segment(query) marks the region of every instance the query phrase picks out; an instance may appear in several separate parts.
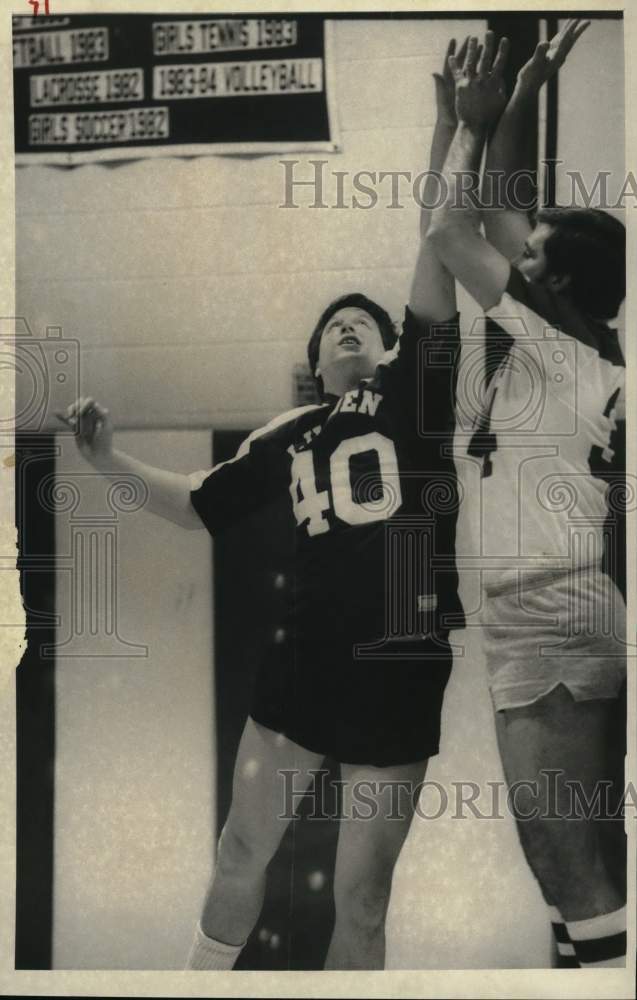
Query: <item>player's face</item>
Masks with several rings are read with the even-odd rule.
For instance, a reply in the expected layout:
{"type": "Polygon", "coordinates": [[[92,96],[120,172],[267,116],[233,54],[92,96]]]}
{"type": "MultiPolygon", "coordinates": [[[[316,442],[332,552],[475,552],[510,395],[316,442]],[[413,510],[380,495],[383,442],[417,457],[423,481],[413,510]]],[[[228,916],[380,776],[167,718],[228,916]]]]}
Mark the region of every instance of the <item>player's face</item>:
{"type": "Polygon", "coordinates": [[[546,223],[539,223],[528,236],[521,254],[516,263],[521,273],[529,280],[540,282],[544,281],[547,276],[547,262],[545,254],[545,247],[546,241],[553,231],[553,227],[546,223]]]}
{"type": "Polygon", "coordinates": [[[321,336],[318,365],[325,390],[339,395],[346,390],[355,386],[360,379],[370,377],[385,352],[381,334],[378,325],[371,315],[364,310],[356,307],[346,307],[335,313],[327,323],[321,336]]]}

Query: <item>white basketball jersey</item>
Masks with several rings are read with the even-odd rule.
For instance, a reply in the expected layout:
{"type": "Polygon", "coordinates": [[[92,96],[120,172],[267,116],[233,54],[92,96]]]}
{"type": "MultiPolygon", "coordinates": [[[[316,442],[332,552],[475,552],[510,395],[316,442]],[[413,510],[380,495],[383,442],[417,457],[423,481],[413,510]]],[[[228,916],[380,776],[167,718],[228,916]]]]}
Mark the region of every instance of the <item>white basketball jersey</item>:
{"type": "Polygon", "coordinates": [[[517,577],[517,570],[567,570],[600,563],[608,540],[608,520],[625,475],[616,455],[621,423],[625,366],[616,331],[580,313],[562,297],[537,284],[527,282],[514,267],[501,301],[486,314],[513,338],[513,344],[490,383],[487,395],[491,449],[484,457],[481,505],[481,552],[485,565],[497,570],[502,579],[517,577]]]}

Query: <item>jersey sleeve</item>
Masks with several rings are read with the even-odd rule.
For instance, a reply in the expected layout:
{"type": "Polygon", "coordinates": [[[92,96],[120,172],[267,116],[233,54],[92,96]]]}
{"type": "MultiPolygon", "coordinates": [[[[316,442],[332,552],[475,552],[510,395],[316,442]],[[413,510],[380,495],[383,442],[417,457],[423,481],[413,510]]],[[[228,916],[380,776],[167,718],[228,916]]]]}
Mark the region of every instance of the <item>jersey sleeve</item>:
{"type": "Polygon", "coordinates": [[[272,470],[268,461],[268,444],[255,432],[243,442],[234,458],[220,463],[209,470],[201,470],[191,473],[189,477],[191,486],[190,499],[193,507],[210,533],[213,534],[231,525],[268,502],[275,494],[272,470]]]}
{"type": "Polygon", "coordinates": [[[406,410],[414,423],[414,429],[421,433],[452,430],[454,425],[458,366],[460,350],[459,314],[446,321],[429,323],[418,320],[407,306],[402,331],[394,348],[384,356],[379,365],[374,380],[383,394],[394,398],[395,404],[406,410]]]}

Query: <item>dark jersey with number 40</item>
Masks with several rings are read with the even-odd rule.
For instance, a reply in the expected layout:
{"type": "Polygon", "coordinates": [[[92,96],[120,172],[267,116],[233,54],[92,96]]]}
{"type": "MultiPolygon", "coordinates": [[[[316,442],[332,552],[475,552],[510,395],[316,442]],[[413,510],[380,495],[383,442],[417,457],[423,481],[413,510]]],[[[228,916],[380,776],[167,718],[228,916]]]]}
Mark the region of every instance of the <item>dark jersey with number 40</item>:
{"type": "Polygon", "coordinates": [[[192,504],[213,534],[276,497],[283,498],[296,530],[296,581],[286,626],[263,652],[250,713],[255,721],[285,735],[303,747],[347,762],[387,766],[421,760],[438,752],[442,699],[452,663],[447,631],[462,624],[454,555],[458,494],[453,456],[454,409],[459,340],[457,317],[445,324],[422,325],[407,311],[401,338],[378,366],[374,376],[342,396],[287,413],[249,436],[234,459],[192,476],[192,504]]]}

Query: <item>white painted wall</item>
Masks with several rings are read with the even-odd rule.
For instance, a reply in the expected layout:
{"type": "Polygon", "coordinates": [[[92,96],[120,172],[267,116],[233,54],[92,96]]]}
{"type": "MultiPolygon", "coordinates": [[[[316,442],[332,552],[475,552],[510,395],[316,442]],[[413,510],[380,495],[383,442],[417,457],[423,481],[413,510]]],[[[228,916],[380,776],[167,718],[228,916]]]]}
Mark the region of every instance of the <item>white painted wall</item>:
{"type": "MultiPolygon", "coordinates": [[[[95,395],[109,405],[117,426],[149,430],[122,434],[120,443],[140,458],[184,471],[208,465],[207,435],[191,428],[256,426],[292,404],[291,364],[304,358],[306,340],[319,310],[342,291],[358,289],[377,298],[400,319],[417,249],[417,206],[388,209],[389,192],[373,211],[284,209],[283,171],[279,155],[254,158],[159,159],[70,170],[32,167],[17,170],[18,311],[38,334],[53,324],[81,342],[81,392],[95,395]]],[[[55,922],[56,967],[179,968],[200,900],[212,844],[211,691],[208,661],[211,639],[209,554],[203,539],[136,514],[122,516],[121,581],[123,635],[150,645],[149,659],[99,663],[59,662],[55,922]]],[[[397,871],[388,930],[388,965],[397,968],[542,966],[548,959],[548,928],[536,885],[527,873],[511,821],[416,821],[397,871]]],[[[335,73],[343,152],[328,156],[328,170],[420,170],[425,166],[434,113],[430,77],[459,22],[431,21],[342,22],[335,27],[335,73]]],[[[458,658],[446,700],[443,751],[428,775],[449,788],[454,780],[496,781],[501,777],[478,637],[470,633],[464,657],[458,658]]],[[[579,166],[595,167],[605,148],[582,136],[582,118],[560,116],[560,156],[579,166]]],[[[618,89],[611,79],[586,105],[587,138],[603,120],[614,137],[608,105],[618,89]]],[[[595,24],[581,49],[601,33],[619,79],[621,45],[616,26],[595,24]]],[[[473,552],[479,512],[466,505],[458,534],[460,555],[473,552]]],[[[462,589],[469,610],[477,603],[478,580],[466,574],[462,589]]],[[[573,87],[586,86],[587,67],[573,62],[573,87]]],[[[470,497],[476,468],[460,463],[470,497]]],[[[68,388],[54,385],[55,403],[68,403],[68,388]]],[[[66,443],[62,467],[79,468],[66,443]]],[[[461,31],[481,32],[482,22],[466,21],[461,31]]],[[[469,326],[474,309],[464,296],[461,303],[469,326]]],[[[297,155],[301,174],[312,156],[297,155]]],[[[68,607],[61,582],[60,611],[68,607]]],[[[563,110],[570,91],[561,83],[563,110]]]]}
{"type": "MultiPolygon", "coordinates": [[[[101,607],[97,608],[92,636],[90,610],[84,607],[83,635],[59,650],[56,672],[56,725],[53,967],[61,969],[158,969],[183,967],[214,856],[215,803],[211,545],[206,532],[190,532],[139,511],[117,513],[116,569],[119,643],[106,637],[101,607]],[[123,641],[143,648],[126,650],[123,641]]],[[[86,544],[111,510],[105,500],[108,483],[79,457],[73,440],[62,435],[58,490],[66,492],[65,482],[80,487],[81,503],[76,511],[56,514],[57,610],[62,619],[61,637],[65,637],[79,605],[72,598],[69,554],[72,523],[85,518],[82,534],[86,544]]],[[[166,467],[206,468],[210,461],[210,434],[204,431],[143,431],[118,434],[119,446],[149,463],[166,467]]],[[[94,557],[99,603],[107,601],[105,561],[94,557]]]]}
{"type": "MultiPolygon", "coordinates": [[[[625,178],[625,122],[623,25],[621,20],[593,21],[569,56],[567,64],[559,79],[558,157],[566,161],[558,169],[557,203],[570,203],[575,195],[577,204],[586,204],[567,172],[578,170],[586,191],[593,192],[596,174],[601,171],[610,172],[607,182],[609,204],[617,203],[625,178]]],[[[627,199],[628,208],[634,207],[634,199],[627,199]]],[[[613,212],[623,220],[623,211],[613,212]]],[[[594,207],[605,207],[594,202],[594,207]]]]}

